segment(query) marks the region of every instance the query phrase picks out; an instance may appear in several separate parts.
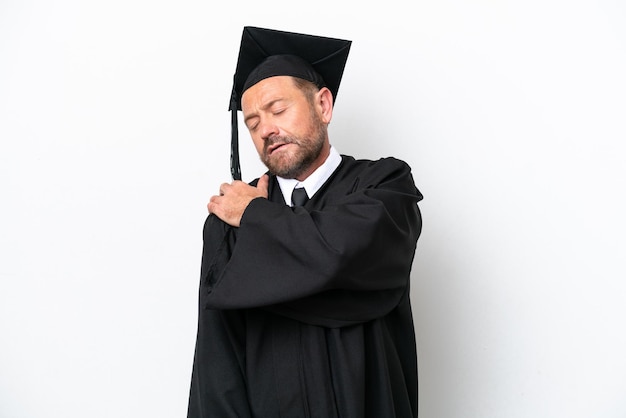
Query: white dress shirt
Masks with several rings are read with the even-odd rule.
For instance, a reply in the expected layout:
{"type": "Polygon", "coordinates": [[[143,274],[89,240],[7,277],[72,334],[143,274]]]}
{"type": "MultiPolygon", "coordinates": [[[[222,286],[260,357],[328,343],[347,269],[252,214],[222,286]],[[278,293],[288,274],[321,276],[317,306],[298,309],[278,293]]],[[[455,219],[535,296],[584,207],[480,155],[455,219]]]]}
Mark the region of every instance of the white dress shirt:
{"type": "Polygon", "coordinates": [[[312,197],[332,174],[341,163],[341,156],[337,150],[331,145],[330,151],[329,155],[323,164],[319,167],[309,176],[305,180],[301,182],[296,179],[288,179],[276,176],[285,201],[287,205],[291,206],[291,196],[294,188],[299,187],[304,187],[310,199],[312,197]]]}

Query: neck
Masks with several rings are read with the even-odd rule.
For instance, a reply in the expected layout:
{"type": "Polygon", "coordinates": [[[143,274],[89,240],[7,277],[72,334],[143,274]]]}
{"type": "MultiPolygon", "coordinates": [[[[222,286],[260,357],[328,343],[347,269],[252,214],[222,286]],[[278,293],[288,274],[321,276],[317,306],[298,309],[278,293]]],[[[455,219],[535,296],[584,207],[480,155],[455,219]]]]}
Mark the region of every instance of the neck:
{"type": "Polygon", "coordinates": [[[330,142],[326,141],[320,153],[313,163],[308,167],[306,171],[300,175],[295,178],[299,181],[303,181],[307,178],[325,162],[328,157],[330,153],[330,142]]]}

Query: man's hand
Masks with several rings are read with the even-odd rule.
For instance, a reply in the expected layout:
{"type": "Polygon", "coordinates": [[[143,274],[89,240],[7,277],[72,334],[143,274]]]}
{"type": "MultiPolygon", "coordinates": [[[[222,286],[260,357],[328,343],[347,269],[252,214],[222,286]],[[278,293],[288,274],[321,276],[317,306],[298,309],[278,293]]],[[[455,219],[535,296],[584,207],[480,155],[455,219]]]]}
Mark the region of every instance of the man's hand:
{"type": "Polygon", "coordinates": [[[245,210],[251,201],[258,197],[268,198],[268,189],[269,179],[268,175],[263,175],[259,180],[256,187],[248,185],[247,183],[240,181],[234,181],[231,183],[224,183],[220,186],[219,195],[212,196],[207,206],[209,213],[214,214],[228,224],[235,227],[239,227],[242,216],[245,210]]]}

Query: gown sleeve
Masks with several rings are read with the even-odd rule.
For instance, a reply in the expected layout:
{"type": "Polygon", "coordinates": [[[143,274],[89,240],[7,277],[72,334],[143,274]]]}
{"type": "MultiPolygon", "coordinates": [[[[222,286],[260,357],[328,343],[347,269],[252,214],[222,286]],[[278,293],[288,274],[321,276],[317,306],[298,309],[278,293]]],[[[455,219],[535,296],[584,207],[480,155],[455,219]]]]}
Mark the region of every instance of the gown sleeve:
{"type": "Polygon", "coordinates": [[[286,205],[259,198],[252,201],[243,215],[240,228],[225,233],[219,222],[214,228],[218,234],[219,244],[210,244],[211,252],[204,251],[201,284],[201,296],[207,309],[231,309],[262,308],[309,324],[336,327],[363,322],[386,315],[407,295],[411,268],[417,240],[421,231],[421,218],[417,203],[422,197],[414,184],[409,167],[402,161],[389,158],[368,165],[355,176],[346,176],[349,181],[336,180],[323,194],[328,203],[320,205],[321,209],[290,208],[286,205]]]}

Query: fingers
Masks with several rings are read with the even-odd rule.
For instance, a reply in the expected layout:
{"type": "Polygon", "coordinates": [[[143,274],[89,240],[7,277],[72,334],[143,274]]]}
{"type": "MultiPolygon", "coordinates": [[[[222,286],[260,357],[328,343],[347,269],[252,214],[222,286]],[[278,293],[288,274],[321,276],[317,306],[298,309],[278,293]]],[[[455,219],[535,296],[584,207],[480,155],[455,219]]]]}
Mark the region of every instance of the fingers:
{"type": "Polygon", "coordinates": [[[210,213],[215,214],[223,220],[232,225],[237,223],[245,209],[252,200],[258,197],[268,198],[268,194],[269,176],[264,175],[258,179],[256,188],[242,181],[237,180],[230,183],[221,183],[218,194],[211,197],[207,205],[207,209],[210,213]],[[233,223],[229,222],[230,219],[233,223]]]}
{"type": "Polygon", "coordinates": [[[212,196],[207,204],[207,209],[209,213],[214,213],[216,207],[219,203],[219,202],[230,189],[231,188],[231,184],[227,183],[222,183],[219,188],[218,195],[214,195],[212,196]]]}
{"type": "Polygon", "coordinates": [[[256,187],[266,195],[267,195],[268,188],[269,182],[269,177],[266,173],[265,175],[261,176],[258,181],[256,187]]]}
{"type": "Polygon", "coordinates": [[[219,192],[219,196],[224,196],[225,193],[232,187],[231,184],[227,183],[223,183],[220,185],[219,192]]]}
{"type": "Polygon", "coordinates": [[[220,199],[222,195],[220,190],[220,196],[215,195],[211,197],[208,203],[207,204],[207,209],[209,213],[213,213],[215,208],[217,204],[218,199],[220,199]]]}

